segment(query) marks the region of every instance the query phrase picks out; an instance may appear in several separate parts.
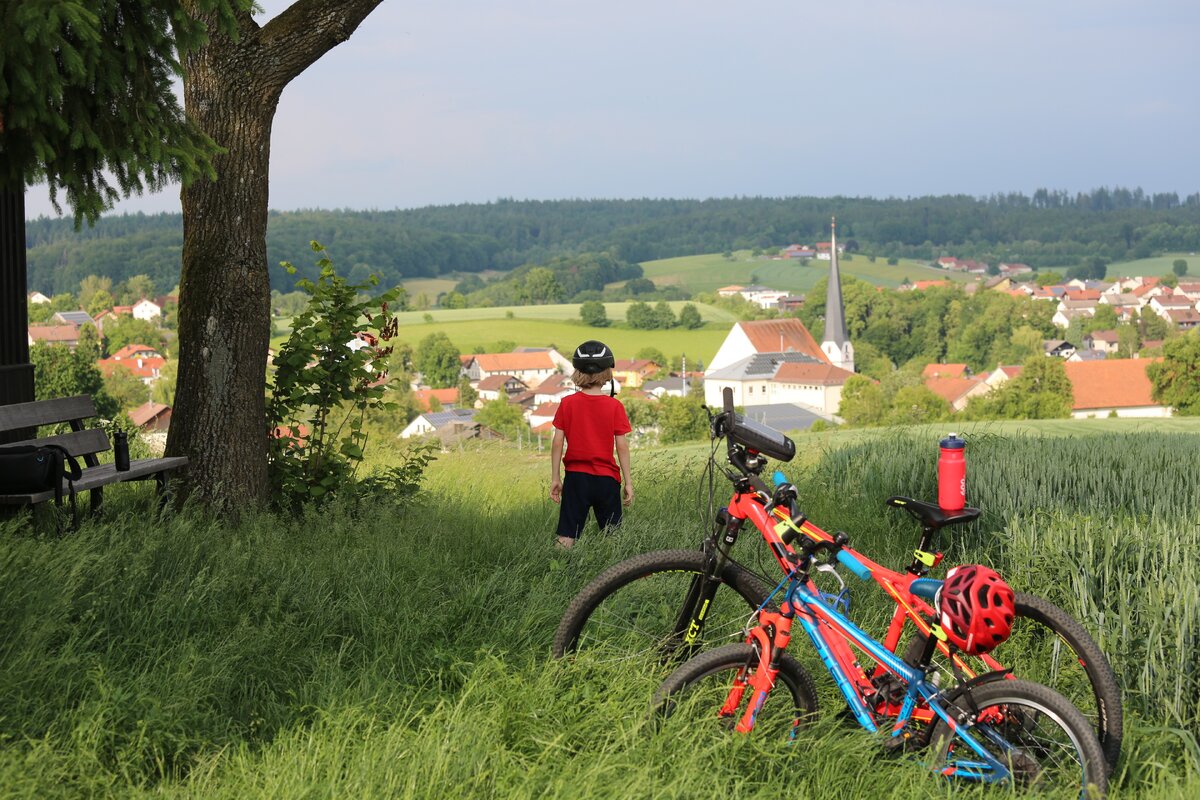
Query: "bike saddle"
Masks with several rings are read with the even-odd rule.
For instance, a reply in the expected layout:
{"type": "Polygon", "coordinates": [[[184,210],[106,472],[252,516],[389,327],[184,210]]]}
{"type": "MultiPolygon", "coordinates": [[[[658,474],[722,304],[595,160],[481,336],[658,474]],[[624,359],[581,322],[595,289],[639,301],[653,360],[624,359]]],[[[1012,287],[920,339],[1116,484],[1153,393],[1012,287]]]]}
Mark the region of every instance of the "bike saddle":
{"type": "Polygon", "coordinates": [[[948,512],[943,510],[935,504],[926,502],[903,496],[892,496],[887,499],[886,503],[891,506],[904,509],[923,524],[925,528],[935,530],[952,525],[961,524],[973,521],[979,517],[981,513],[980,509],[967,507],[955,512],[948,512]]]}

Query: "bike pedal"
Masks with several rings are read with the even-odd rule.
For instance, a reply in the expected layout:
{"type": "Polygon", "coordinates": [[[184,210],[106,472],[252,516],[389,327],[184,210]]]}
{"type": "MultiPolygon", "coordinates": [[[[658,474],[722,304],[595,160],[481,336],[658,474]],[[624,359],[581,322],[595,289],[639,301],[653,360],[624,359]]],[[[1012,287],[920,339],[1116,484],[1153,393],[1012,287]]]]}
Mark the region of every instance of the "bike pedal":
{"type": "Polygon", "coordinates": [[[883,740],[882,749],[886,755],[899,755],[908,753],[919,749],[919,743],[916,737],[910,731],[906,731],[899,736],[889,736],[883,740]]]}

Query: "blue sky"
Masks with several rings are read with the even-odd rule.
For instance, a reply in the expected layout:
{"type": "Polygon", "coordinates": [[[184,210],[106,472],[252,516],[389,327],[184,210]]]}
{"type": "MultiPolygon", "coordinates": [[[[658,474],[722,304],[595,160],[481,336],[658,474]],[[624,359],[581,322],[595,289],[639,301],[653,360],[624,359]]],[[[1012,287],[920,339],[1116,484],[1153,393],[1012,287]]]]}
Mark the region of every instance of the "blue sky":
{"type": "MultiPolygon", "coordinates": [[[[272,132],[271,208],[396,208],[513,198],[708,197],[742,195],[893,196],[1089,188],[1118,185],[1185,194],[1200,190],[1200,4],[1192,0],[908,0],[841,0],[837,2],[622,0],[586,3],[569,0],[386,0],[347,42],[327,54],[285,90],[272,132]]],[[[123,201],[115,211],[179,211],[178,189],[123,201]]],[[[52,212],[44,186],[27,192],[28,216],[52,212]]],[[[262,20],[289,4],[266,1],[262,20]]]]}

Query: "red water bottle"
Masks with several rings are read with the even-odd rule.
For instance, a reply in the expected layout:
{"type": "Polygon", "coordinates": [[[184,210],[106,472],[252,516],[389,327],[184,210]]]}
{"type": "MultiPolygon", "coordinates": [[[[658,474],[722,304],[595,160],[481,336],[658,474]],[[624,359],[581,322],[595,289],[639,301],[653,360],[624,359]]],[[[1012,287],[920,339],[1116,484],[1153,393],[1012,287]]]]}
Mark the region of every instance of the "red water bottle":
{"type": "Polygon", "coordinates": [[[948,512],[960,511],[966,505],[965,478],[965,442],[954,433],[950,434],[940,442],[940,453],[938,463],[938,502],[941,509],[948,512]]]}

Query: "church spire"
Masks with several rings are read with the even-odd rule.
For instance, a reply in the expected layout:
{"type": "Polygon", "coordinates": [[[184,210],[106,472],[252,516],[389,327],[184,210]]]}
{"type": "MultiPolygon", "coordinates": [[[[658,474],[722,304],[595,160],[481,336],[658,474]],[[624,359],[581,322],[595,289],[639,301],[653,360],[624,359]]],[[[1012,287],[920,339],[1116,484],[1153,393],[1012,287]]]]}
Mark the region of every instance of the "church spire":
{"type": "Polygon", "coordinates": [[[849,340],[848,331],[845,320],[838,261],[838,249],[836,241],[836,217],[831,221],[831,241],[830,245],[831,267],[827,290],[825,314],[825,330],[821,348],[832,364],[850,371],[854,371],[853,348],[849,340]]]}

